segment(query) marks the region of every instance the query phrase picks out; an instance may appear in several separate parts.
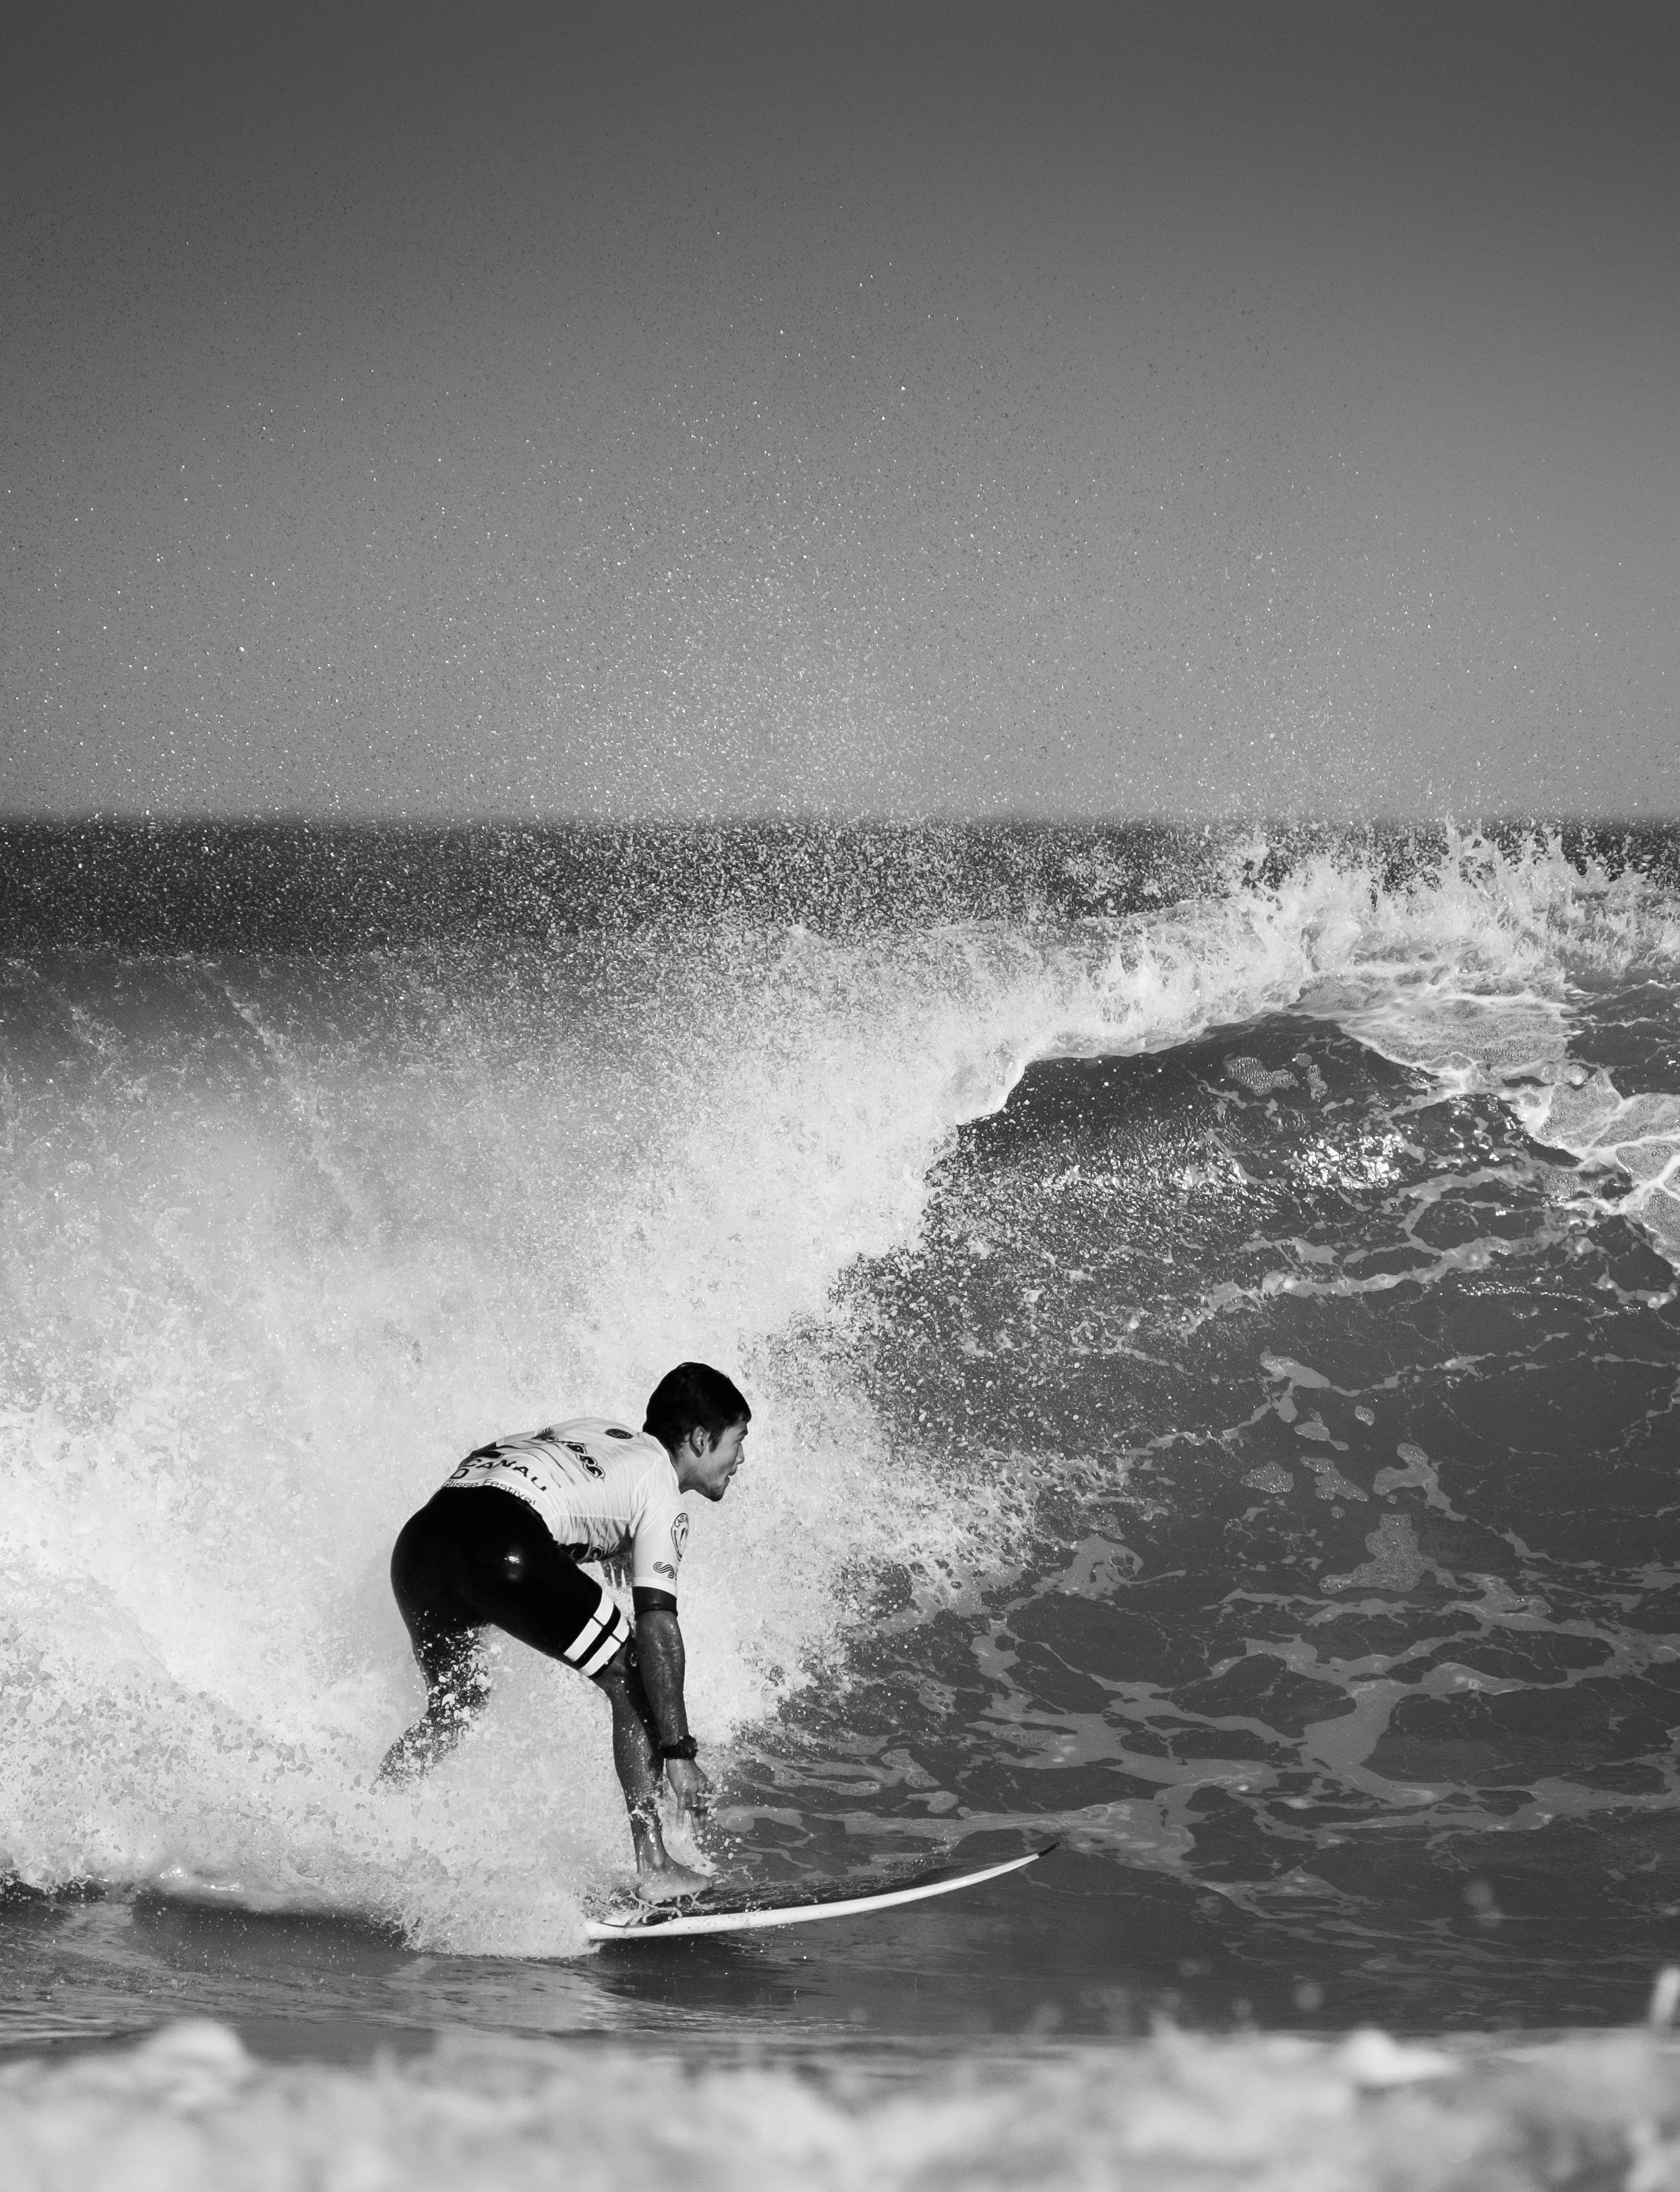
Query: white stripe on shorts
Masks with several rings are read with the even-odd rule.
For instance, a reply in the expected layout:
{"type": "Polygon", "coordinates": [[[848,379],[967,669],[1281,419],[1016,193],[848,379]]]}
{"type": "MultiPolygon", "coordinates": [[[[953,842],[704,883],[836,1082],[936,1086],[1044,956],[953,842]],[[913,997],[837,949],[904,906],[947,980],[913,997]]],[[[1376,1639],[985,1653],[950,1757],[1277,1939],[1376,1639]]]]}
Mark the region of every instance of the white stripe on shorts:
{"type": "Polygon", "coordinates": [[[596,1610],[588,1618],[564,1655],[567,1661],[589,1677],[600,1673],[623,1645],[630,1640],[631,1631],[620,1607],[603,1587],[596,1610]]]}

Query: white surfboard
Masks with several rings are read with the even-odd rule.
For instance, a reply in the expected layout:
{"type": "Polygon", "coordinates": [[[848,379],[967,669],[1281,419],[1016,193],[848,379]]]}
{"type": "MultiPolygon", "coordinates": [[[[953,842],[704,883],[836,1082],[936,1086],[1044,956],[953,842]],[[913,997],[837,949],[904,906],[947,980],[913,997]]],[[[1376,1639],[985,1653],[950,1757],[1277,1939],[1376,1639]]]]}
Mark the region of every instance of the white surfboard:
{"type": "Polygon", "coordinates": [[[785,1886],[779,1891],[767,1888],[703,1894],[681,1903],[620,1904],[586,1925],[589,1938],[596,1943],[641,1941],[783,1927],[825,1920],[869,1915],[917,1901],[945,1895],[1022,1869],[1048,1852],[1045,1848],[994,1865],[966,1870],[948,1866],[925,1868],[873,1891],[860,1892],[854,1881],[826,1881],[803,1890],[785,1886]]]}

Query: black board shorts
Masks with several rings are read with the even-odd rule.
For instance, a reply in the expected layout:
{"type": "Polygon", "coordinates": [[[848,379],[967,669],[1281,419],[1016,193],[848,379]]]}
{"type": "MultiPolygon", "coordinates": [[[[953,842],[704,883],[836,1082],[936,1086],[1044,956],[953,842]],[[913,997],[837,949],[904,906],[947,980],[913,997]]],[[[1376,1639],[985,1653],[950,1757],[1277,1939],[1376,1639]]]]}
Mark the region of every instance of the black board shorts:
{"type": "Polygon", "coordinates": [[[488,1624],[498,1627],[521,1641],[591,1676],[599,1674],[632,1635],[631,1624],[604,1587],[583,1572],[571,1550],[558,1544],[538,1515],[517,1496],[491,1487],[445,1487],[406,1523],[395,1543],[390,1570],[393,1591],[420,1664],[430,1681],[446,1674],[464,1637],[488,1624]]]}

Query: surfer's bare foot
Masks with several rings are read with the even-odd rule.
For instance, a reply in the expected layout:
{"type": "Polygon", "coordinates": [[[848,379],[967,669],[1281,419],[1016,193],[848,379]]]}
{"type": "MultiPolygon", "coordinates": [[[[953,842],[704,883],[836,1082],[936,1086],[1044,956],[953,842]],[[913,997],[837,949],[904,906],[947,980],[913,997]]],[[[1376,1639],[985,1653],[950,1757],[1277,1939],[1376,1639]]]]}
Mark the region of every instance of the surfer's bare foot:
{"type": "Polygon", "coordinates": [[[663,1865],[642,1869],[638,1872],[635,1892],[638,1899],[649,1903],[658,1903],[700,1894],[713,1884],[708,1875],[668,1860],[663,1865]]]}

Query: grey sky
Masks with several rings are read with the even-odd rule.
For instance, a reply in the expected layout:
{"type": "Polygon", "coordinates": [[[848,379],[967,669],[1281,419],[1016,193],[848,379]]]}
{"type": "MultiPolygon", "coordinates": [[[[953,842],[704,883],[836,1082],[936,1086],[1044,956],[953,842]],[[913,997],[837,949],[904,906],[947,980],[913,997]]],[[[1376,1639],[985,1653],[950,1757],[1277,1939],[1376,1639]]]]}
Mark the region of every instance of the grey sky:
{"type": "Polygon", "coordinates": [[[1471,4],[735,9],[254,7],[14,10],[0,117],[9,215],[0,228],[5,591],[0,625],[0,812],[550,817],[733,813],[1672,813],[1680,808],[1680,135],[1672,124],[1680,27],[1671,8],[1471,4]]]}

